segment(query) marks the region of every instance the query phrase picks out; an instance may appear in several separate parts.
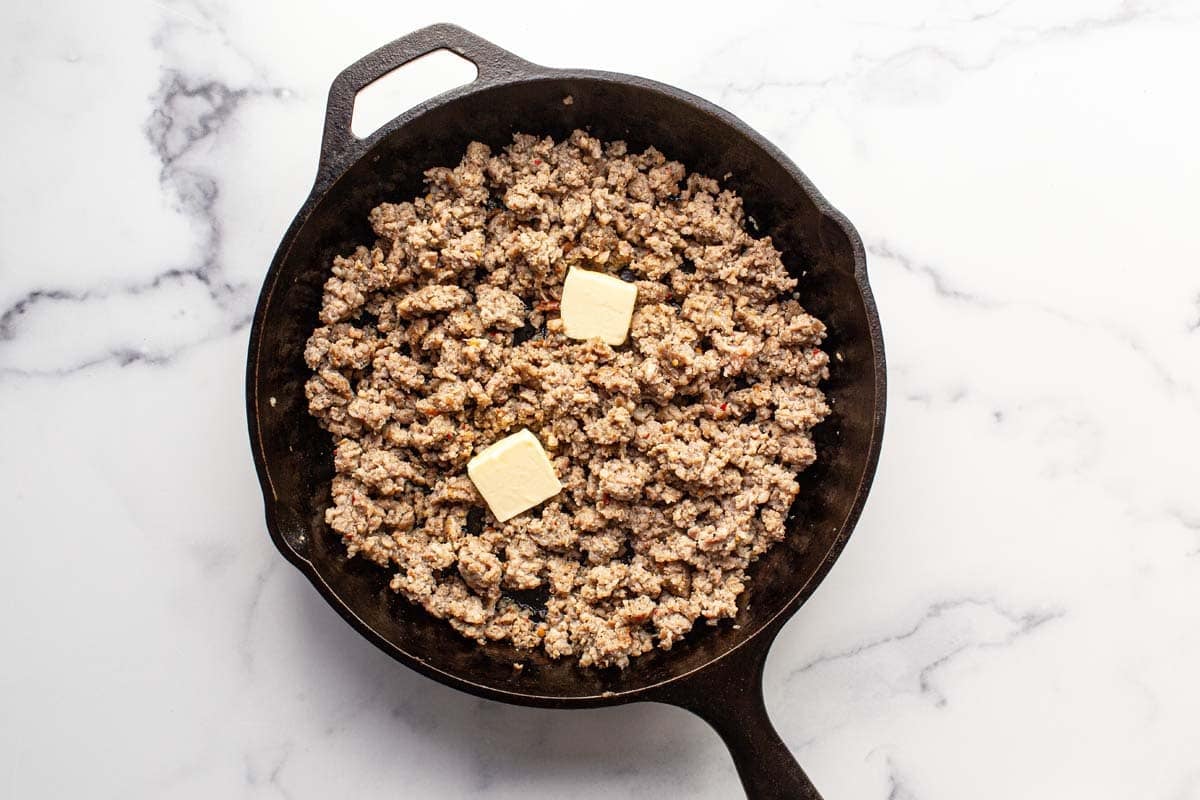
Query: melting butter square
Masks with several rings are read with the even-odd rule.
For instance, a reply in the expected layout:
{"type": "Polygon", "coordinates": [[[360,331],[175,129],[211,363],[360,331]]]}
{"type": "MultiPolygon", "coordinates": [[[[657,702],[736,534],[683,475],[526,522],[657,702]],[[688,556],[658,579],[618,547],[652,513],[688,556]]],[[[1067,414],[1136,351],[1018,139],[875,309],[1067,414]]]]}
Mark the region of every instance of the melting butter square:
{"type": "Polygon", "coordinates": [[[575,339],[588,339],[596,337],[614,346],[624,343],[628,334],[637,294],[636,285],[607,274],[571,267],[565,279],[560,306],[565,335],[575,339]]]}
{"type": "Polygon", "coordinates": [[[541,503],[559,493],[562,488],[550,461],[536,436],[526,428],[494,443],[472,458],[467,465],[468,475],[498,520],[503,522],[541,503]]]}

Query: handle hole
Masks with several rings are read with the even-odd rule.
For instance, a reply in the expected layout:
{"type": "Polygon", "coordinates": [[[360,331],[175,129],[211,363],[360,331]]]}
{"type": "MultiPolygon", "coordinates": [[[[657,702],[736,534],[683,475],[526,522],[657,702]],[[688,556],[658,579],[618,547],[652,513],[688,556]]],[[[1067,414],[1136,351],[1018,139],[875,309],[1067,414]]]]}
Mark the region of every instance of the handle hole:
{"type": "Polygon", "coordinates": [[[446,49],[439,49],[392,70],[363,88],[355,98],[351,126],[352,133],[359,138],[366,138],[395,117],[416,105],[440,93],[471,82],[479,72],[473,63],[446,49]]]}

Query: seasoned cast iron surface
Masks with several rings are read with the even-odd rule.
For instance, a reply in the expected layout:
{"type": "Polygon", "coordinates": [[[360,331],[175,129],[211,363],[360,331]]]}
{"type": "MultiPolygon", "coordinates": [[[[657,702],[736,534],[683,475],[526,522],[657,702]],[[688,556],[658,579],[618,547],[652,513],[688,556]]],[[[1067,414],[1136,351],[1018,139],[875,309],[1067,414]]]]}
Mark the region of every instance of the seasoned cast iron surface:
{"type": "MultiPolygon", "coordinates": [[[[766,646],[781,623],[811,592],[840,550],[861,509],[877,458],[883,413],[883,354],[876,313],[866,284],[864,256],[858,236],[786,160],[739,120],[685,93],[630,76],[551,70],[500,57],[490,69],[481,62],[481,80],[409,112],[360,145],[336,126],[349,117],[344,91],[334,90],[318,185],[286,236],[269,273],[252,332],[247,384],[252,443],[266,498],[269,525],[277,544],[310,578],[339,612],[388,653],[444,682],[488,697],[539,705],[584,706],[656,697],[654,687],[700,668],[758,635],[766,646]],[[500,148],[516,131],[563,137],[579,126],[604,140],[625,139],[636,151],[652,145],[692,169],[721,179],[744,198],[746,213],[771,237],[799,282],[800,301],[827,325],[832,378],[823,386],[832,404],[832,416],[814,430],[820,459],[800,476],[801,490],[789,521],[790,536],[753,566],[737,619],[713,628],[701,625],[672,651],[640,655],[626,671],[586,669],[501,645],[477,646],[387,589],[388,571],[360,559],[347,559],[340,541],[323,523],[332,472],[331,439],[305,411],[303,346],[316,321],[331,258],[373,238],[366,215],[378,202],[407,200],[422,190],[422,172],[432,165],[453,165],[472,139],[500,148]]],[[[338,80],[365,83],[381,68],[363,60],[338,80]]]]}

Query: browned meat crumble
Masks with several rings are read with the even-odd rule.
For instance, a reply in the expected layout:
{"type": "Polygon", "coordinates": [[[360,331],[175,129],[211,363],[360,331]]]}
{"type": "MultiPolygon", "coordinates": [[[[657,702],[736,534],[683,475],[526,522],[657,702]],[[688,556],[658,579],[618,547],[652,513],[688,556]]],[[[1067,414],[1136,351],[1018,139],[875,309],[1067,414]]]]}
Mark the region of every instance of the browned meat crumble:
{"type": "Polygon", "coordinates": [[[314,374],[306,386],[311,412],[335,438],[335,474],[327,522],[349,549],[393,570],[391,588],[480,643],[503,640],[587,665],[618,666],[655,647],[669,649],[697,623],[734,616],[749,564],[785,535],[785,516],[799,488],[794,476],[817,457],[809,431],[829,413],[818,383],[828,375],[823,324],[804,311],[772,241],[746,233],[740,197],[651,149],[631,155],[622,141],[603,143],[578,130],[563,142],[521,134],[499,154],[472,142],[458,167],[427,170],[427,194],[408,202],[380,204],[369,216],[377,241],[333,262],[319,319],[304,355],[314,374]],[[564,486],[560,495],[502,524],[496,523],[465,472],[471,455],[523,426],[540,437],[564,486]],[[557,311],[562,282],[569,265],[605,271],[637,283],[639,294],[628,341],[620,347],[565,338],[557,311]]]}

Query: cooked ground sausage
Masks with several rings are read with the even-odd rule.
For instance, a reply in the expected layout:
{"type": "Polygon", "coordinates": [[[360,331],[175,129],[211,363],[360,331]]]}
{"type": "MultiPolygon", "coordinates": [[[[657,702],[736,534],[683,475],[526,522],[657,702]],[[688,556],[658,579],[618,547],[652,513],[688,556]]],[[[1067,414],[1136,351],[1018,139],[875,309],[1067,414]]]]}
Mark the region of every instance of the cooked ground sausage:
{"type": "Polygon", "coordinates": [[[638,155],[577,130],[564,142],[520,134],[499,154],[472,142],[458,167],[427,170],[427,194],[407,202],[380,204],[369,216],[377,241],[333,262],[319,319],[304,355],[314,374],[306,385],[311,412],[336,439],[333,503],[325,518],[349,549],[393,570],[391,588],[480,643],[502,640],[588,665],[619,666],[655,647],[669,649],[699,621],[733,617],[749,564],[785,535],[785,518],[799,488],[794,476],[817,458],[810,432],[830,411],[818,385],[828,374],[823,324],[804,311],[772,241],[746,232],[741,198],[652,148],[638,155]],[[464,469],[472,454],[524,426],[537,434],[565,487],[558,496],[500,525],[486,509],[464,469]],[[629,338],[622,347],[565,338],[557,311],[564,275],[572,264],[637,281],[638,295],[629,338]]]}

